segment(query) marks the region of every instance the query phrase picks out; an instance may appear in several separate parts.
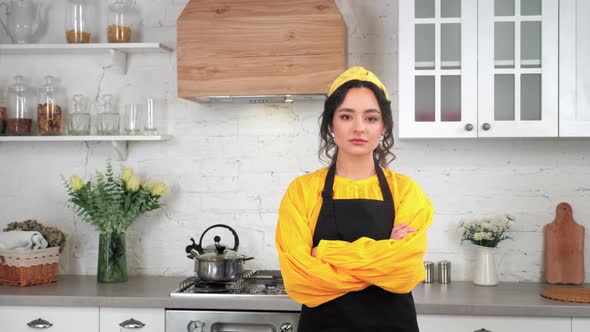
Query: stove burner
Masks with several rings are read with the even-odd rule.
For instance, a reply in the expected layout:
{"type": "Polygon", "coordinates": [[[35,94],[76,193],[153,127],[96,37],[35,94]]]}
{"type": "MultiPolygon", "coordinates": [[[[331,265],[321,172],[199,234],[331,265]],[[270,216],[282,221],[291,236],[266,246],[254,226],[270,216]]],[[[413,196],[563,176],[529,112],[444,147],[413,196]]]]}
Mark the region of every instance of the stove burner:
{"type": "Polygon", "coordinates": [[[172,292],[170,296],[179,296],[183,294],[194,296],[201,294],[224,294],[279,295],[286,295],[286,291],[279,271],[266,270],[260,271],[245,271],[241,279],[233,282],[221,283],[212,283],[201,280],[195,276],[186,279],[181,282],[179,288],[172,292]]]}
{"type": "Polygon", "coordinates": [[[187,292],[194,293],[230,293],[234,291],[228,284],[218,283],[210,283],[199,281],[186,290],[187,292]]]}

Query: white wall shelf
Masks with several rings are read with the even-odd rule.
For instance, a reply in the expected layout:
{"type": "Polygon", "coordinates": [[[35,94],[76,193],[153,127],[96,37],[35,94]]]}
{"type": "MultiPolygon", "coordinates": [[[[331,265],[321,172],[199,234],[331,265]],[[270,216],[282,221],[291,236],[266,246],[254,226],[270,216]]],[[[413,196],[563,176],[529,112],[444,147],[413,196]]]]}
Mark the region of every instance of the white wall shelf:
{"type": "Polygon", "coordinates": [[[112,67],[121,74],[126,74],[127,55],[135,53],[147,54],[148,53],[171,53],[173,49],[160,43],[154,42],[152,43],[99,43],[77,44],[0,44],[0,55],[18,55],[41,54],[109,54],[111,58],[112,67]]]}
{"type": "Polygon", "coordinates": [[[110,141],[112,144],[114,157],[118,160],[123,161],[127,159],[128,142],[133,141],[163,141],[168,140],[172,137],[169,135],[152,135],[146,136],[142,135],[132,136],[97,136],[91,135],[93,136],[4,136],[0,137],[0,142],[59,142],[68,141],[72,142],[79,141],[79,142],[86,141],[110,141]]]}

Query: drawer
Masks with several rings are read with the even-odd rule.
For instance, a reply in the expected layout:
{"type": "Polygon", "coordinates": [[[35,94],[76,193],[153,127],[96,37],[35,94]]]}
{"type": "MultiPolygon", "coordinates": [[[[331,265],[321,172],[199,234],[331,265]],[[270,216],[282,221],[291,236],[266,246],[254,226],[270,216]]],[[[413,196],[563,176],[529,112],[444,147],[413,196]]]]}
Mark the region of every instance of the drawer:
{"type": "Polygon", "coordinates": [[[164,332],[165,326],[165,310],[157,308],[114,308],[100,307],[100,332],[119,332],[126,331],[149,332],[164,332]],[[132,323],[136,325],[146,324],[140,328],[131,328],[132,323]],[[121,324],[129,326],[129,328],[122,328],[121,324]]]}
{"type": "Polygon", "coordinates": [[[79,307],[64,307],[22,306],[0,306],[0,319],[3,331],[18,332],[27,332],[43,330],[49,332],[77,332],[81,331],[90,332],[99,332],[99,309],[96,307],[83,308],[79,307]],[[38,328],[33,328],[26,324],[36,325],[38,328]],[[43,326],[49,326],[44,329],[43,326]]]}
{"type": "Polygon", "coordinates": [[[453,315],[418,315],[418,322],[421,332],[438,332],[442,331],[465,332],[520,332],[524,331],[555,332],[571,332],[571,317],[520,317],[498,316],[475,316],[453,315]]]}

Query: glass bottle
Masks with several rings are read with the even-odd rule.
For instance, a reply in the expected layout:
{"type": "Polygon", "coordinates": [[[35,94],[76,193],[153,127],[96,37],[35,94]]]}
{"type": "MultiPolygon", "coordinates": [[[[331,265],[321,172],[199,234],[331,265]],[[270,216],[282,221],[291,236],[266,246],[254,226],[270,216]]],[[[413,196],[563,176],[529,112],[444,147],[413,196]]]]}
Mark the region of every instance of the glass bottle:
{"type": "Polygon", "coordinates": [[[4,91],[0,91],[0,135],[2,135],[6,133],[6,129],[7,109],[6,100],[5,98],[4,91]]]}
{"type": "Polygon", "coordinates": [[[70,117],[69,135],[90,135],[90,114],[87,110],[87,105],[84,100],[82,95],[78,94],[73,96],[73,110],[70,117]]]}
{"type": "Polygon", "coordinates": [[[66,2],[65,27],[66,39],[68,43],[89,43],[92,35],[94,33],[91,20],[91,14],[92,10],[90,4],[87,0],[67,0],[66,2]]]}
{"type": "Polygon", "coordinates": [[[8,102],[9,104],[7,120],[7,135],[31,135],[32,124],[33,120],[32,112],[29,98],[30,96],[30,90],[26,85],[23,76],[19,75],[14,77],[15,83],[8,88],[8,102]]]}
{"type": "Polygon", "coordinates": [[[45,83],[39,90],[39,98],[37,108],[37,115],[39,134],[42,135],[62,135],[64,109],[63,111],[64,100],[62,89],[57,86],[57,81],[55,77],[49,75],[44,77],[45,83]]]}
{"type": "Polygon", "coordinates": [[[107,30],[108,42],[115,43],[126,43],[131,41],[133,26],[135,6],[134,0],[112,0],[108,7],[109,11],[108,18],[108,25],[107,30]]]}
{"type": "Polygon", "coordinates": [[[112,95],[108,94],[102,95],[103,105],[103,110],[97,116],[97,135],[119,135],[119,121],[120,117],[118,112],[114,108],[112,102],[112,95]]]}

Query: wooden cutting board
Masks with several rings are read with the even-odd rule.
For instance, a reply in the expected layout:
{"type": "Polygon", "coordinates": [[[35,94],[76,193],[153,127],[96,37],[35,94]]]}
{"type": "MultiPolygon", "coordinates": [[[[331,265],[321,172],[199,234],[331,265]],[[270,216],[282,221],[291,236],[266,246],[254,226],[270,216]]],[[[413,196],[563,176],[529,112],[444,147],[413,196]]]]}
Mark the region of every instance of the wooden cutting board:
{"type": "Polygon", "coordinates": [[[563,301],[573,302],[590,303],[590,288],[569,288],[560,287],[556,288],[548,288],[541,291],[541,296],[551,299],[563,301]]]}
{"type": "Polygon", "coordinates": [[[576,223],[573,218],[572,207],[567,203],[561,203],[557,205],[555,218],[552,223],[545,225],[544,230],[544,242],[545,250],[544,254],[545,270],[545,279],[547,283],[554,284],[582,284],[584,280],[584,227],[576,223]]]}

